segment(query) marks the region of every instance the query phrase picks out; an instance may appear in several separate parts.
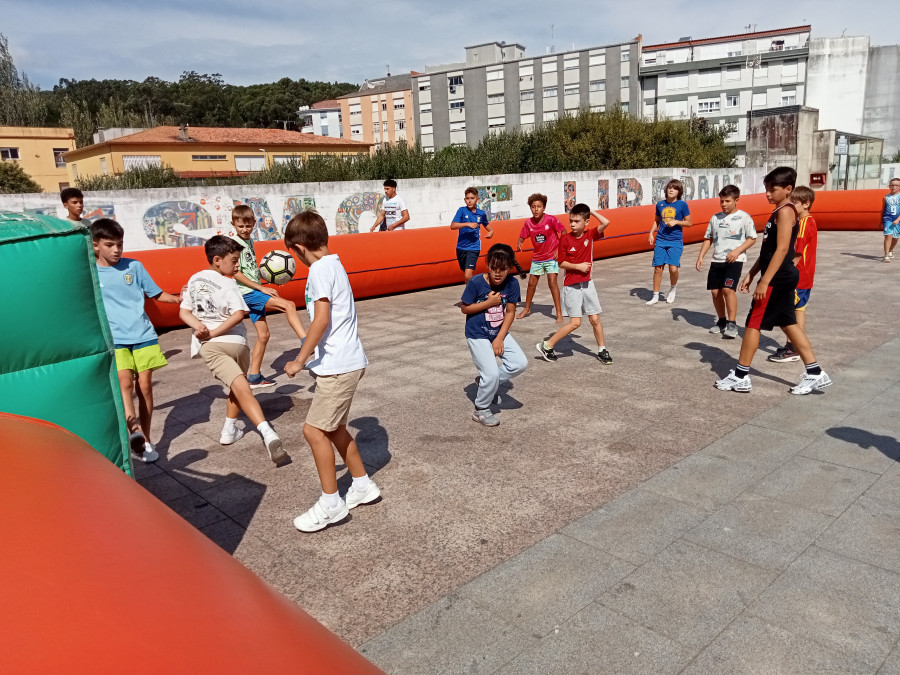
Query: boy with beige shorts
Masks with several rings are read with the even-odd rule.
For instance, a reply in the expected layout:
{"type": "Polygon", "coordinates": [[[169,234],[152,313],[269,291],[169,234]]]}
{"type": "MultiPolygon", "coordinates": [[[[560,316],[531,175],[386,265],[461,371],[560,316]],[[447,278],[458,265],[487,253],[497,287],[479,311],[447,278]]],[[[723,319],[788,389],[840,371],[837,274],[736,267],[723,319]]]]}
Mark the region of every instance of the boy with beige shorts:
{"type": "Polygon", "coordinates": [[[246,376],[250,363],[250,354],[243,322],[249,311],[233,276],[238,269],[241,246],[235,240],[217,234],[206,242],[205,251],[210,267],[193,275],[189,280],[183,295],[179,313],[181,320],[194,330],[191,342],[191,358],[202,357],[213,375],[229,388],[226,410],[226,419],[219,442],[224,445],[231,445],[244,435],[244,431],[236,426],[238,416],[242,410],[260,432],[271,460],[278,465],[289,459],[281,440],[265,419],[259,404],[253,396],[246,376]]]}
{"type": "Polygon", "coordinates": [[[316,378],[316,390],[302,431],[311,448],[322,488],[322,495],[310,509],[293,520],[299,531],[313,532],[346,519],[351,508],[376,501],[380,496],[380,490],[368,476],[355,441],[347,430],[347,423],[354,394],[368,362],[357,332],[357,316],[349,279],[338,256],[328,250],[328,232],[324,219],[312,209],[293,216],[285,231],[286,248],[297,255],[309,269],[305,300],[311,322],[306,339],[296,359],[285,366],[285,371],[291,378],[307,366],[316,378]],[[352,478],[352,484],[343,500],[338,493],[334,451],[333,447],[337,449],[352,478]],[[314,351],[316,357],[307,364],[314,351]]]}

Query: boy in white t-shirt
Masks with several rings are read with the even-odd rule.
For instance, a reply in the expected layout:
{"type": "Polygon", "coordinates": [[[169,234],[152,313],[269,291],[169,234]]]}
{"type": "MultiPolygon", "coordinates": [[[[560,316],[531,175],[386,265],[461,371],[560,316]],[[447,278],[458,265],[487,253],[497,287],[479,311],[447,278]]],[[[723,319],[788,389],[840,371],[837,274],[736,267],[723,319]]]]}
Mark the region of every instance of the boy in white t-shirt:
{"type": "Polygon", "coordinates": [[[707,289],[711,291],[713,303],[718,317],[717,323],[708,331],[713,334],[720,334],[727,339],[734,339],[739,335],[736,323],[737,300],[736,291],[741,280],[742,266],[747,259],[746,252],[755,243],[757,236],[755,225],[750,215],[736,207],[741,193],[735,185],[725,185],[719,193],[721,212],[711,217],[696,264],[697,271],[702,270],[704,256],[713,246],[713,256],[707,280],[707,289]]]}
{"type": "Polygon", "coordinates": [[[385,197],[382,203],[382,208],[370,230],[390,231],[397,229],[405,229],[405,225],[409,220],[410,216],[405,201],[397,193],[397,182],[392,179],[388,179],[383,182],[385,197]]]}
{"type": "Polygon", "coordinates": [[[226,408],[226,419],[219,442],[228,446],[244,436],[244,431],[236,426],[238,416],[242,410],[260,432],[271,460],[277,465],[288,459],[281,440],[265,419],[259,404],[253,396],[246,376],[250,361],[250,351],[247,345],[246,332],[243,322],[249,311],[235,281],[232,277],[239,268],[240,244],[228,237],[216,234],[205,243],[205,251],[210,267],[193,275],[189,280],[183,295],[179,313],[181,320],[194,330],[191,342],[191,358],[202,357],[211,371],[229,390],[226,408]]]}
{"type": "Polygon", "coordinates": [[[328,232],[324,219],[313,210],[307,210],[291,218],[285,231],[285,246],[310,268],[304,297],[311,322],[306,339],[296,359],[285,366],[285,371],[291,378],[307,366],[316,378],[315,394],[302,432],[311,448],[322,488],[322,495],[310,509],[293,520],[296,528],[305,532],[313,532],[346,519],[351,508],[376,501],[380,496],[380,490],[368,476],[355,441],[346,428],[354,394],[368,364],[357,330],[357,316],[349,278],[338,257],[327,248],[328,232]],[[352,484],[343,500],[338,493],[334,453],[335,446],[352,477],[352,484]],[[307,364],[314,351],[316,357],[307,364]]]}

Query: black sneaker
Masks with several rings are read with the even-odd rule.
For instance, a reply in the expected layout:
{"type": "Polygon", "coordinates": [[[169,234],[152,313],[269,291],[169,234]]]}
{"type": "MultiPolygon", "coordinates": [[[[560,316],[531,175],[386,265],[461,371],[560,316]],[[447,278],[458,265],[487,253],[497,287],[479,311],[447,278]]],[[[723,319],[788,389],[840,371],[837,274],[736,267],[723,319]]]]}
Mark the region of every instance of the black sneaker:
{"type": "Polygon", "coordinates": [[[544,359],[549,362],[553,362],[557,361],[558,357],[552,348],[547,349],[543,346],[545,341],[540,341],[542,342],[537,343],[536,347],[538,351],[544,359]]]}
{"type": "Polygon", "coordinates": [[[602,349],[604,350],[599,351],[597,358],[602,364],[607,365],[612,364],[613,362],[612,358],[607,349],[602,349]]]}

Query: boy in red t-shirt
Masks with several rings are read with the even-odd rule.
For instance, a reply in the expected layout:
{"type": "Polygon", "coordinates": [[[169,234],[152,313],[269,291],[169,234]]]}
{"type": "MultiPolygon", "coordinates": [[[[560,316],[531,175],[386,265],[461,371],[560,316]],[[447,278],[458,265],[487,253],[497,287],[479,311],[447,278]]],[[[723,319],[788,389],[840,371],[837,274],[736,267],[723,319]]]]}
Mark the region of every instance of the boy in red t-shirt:
{"type": "Polygon", "coordinates": [[[516,318],[523,319],[531,313],[531,304],[540,277],[546,273],[556,312],[556,323],[563,323],[560,301],[560,293],[557,281],[559,267],[556,259],[559,236],[565,233],[565,228],[556,217],[544,213],[547,201],[546,195],[536,194],[531,195],[528,200],[533,217],[525,221],[517,242],[517,250],[521,251],[525,238],[530,238],[534,247],[534,251],[527,288],[525,306],[516,318]]]}
{"type": "Polygon", "coordinates": [[[552,362],[558,360],[553,348],[557,342],[580,327],[583,315],[587,314],[598,345],[598,358],[602,364],[612,364],[612,359],[605,345],[603,330],[599,315],[602,310],[591,275],[593,256],[593,241],[601,239],[610,221],[584,204],[576,204],[569,213],[571,232],[561,235],[558,250],[559,267],[566,270],[564,282],[563,303],[564,310],[563,314],[570,317],[569,323],[558,329],[552,337],[535,345],[544,360],[552,362]],[[585,229],[592,214],[600,221],[600,227],[585,229]]]}
{"type": "MultiPolygon", "coordinates": [[[[804,186],[797,186],[791,194],[791,200],[797,209],[799,220],[799,229],[796,241],[794,263],[799,272],[799,279],[795,295],[795,305],[797,326],[805,332],[806,312],[813,284],[816,264],[817,234],[816,222],[810,214],[811,207],[815,198],[815,193],[811,188],[804,186]]],[[[785,346],[777,349],[775,353],[767,359],[777,363],[799,361],[800,357],[788,339],[785,346]]]]}

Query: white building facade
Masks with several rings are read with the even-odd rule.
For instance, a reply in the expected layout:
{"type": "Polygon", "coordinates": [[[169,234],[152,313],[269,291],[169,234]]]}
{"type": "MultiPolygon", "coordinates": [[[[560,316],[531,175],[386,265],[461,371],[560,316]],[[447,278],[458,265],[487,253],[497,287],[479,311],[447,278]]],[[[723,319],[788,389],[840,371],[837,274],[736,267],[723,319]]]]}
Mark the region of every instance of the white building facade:
{"type": "Polygon", "coordinates": [[[337,138],[343,138],[341,110],[340,102],[336,100],[329,100],[316,103],[311,106],[301,106],[298,111],[301,122],[300,132],[337,138]]]}

